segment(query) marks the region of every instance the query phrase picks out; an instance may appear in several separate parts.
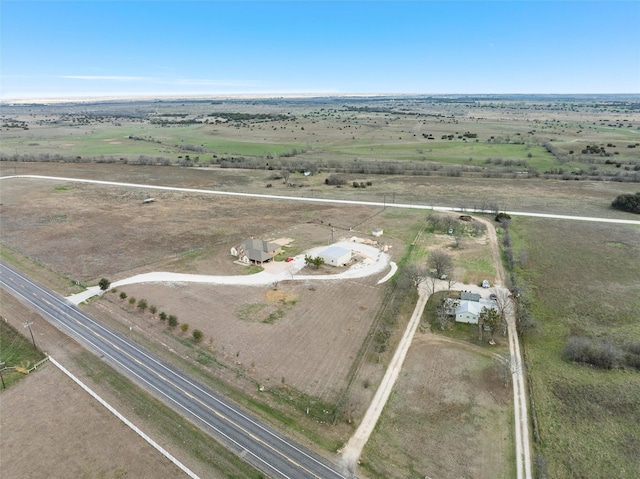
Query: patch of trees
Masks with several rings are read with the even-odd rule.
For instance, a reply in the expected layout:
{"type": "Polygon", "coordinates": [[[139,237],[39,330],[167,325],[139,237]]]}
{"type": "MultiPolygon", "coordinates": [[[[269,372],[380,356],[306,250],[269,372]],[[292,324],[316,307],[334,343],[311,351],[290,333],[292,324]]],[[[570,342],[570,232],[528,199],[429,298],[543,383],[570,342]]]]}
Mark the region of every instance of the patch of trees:
{"type": "Polygon", "coordinates": [[[324,264],[324,260],[323,258],[319,256],[313,257],[309,255],[305,255],[305,264],[308,266],[313,266],[317,269],[324,264]]]}
{"type": "Polygon", "coordinates": [[[280,114],[258,113],[248,113],[226,112],[215,112],[206,116],[218,118],[228,121],[242,122],[243,121],[258,121],[262,122],[267,121],[272,121],[295,120],[294,116],[280,114]]]}
{"type": "Polygon", "coordinates": [[[633,213],[640,214],[640,191],[635,194],[624,194],[618,195],[612,203],[611,206],[615,209],[633,213]]]}
{"type": "Polygon", "coordinates": [[[605,340],[601,341],[595,341],[587,337],[570,336],[563,351],[564,357],[573,362],[590,365],[602,369],[613,369],[626,368],[640,370],[640,343],[628,343],[622,346],[617,346],[612,343],[605,340]]]}
{"type": "Polygon", "coordinates": [[[339,175],[334,174],[330,174],[325,180],[325,184],[327,185],[336,186],[341,186],[346,184],[347,180],[343,177],[339,175]]]}
{"type": "Polygon", "coordinates": [[[364,181],[359,182],[355,181],[353,181],[352,186],[355,188],[365,188],[368,186],[372,186],[373,183],[370,181],[362,182],[364,181]]]}

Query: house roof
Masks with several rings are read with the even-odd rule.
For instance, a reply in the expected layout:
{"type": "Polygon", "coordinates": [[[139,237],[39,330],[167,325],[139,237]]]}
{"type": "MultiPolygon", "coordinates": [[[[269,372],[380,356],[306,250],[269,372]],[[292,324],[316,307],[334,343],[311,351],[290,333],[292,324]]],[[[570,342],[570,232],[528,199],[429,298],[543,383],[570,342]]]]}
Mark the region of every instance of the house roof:
{"type": "Polygon", "coordinates": [[[494,301],[485,300],[475,301],[461,300],[459,306],[456,308],[455,313],[456,315],[466,313],[470,313],[476,316],[480,314],[481,310],[485,307],[489,309],[497,309],[494,301]]]}
{"type": "Polygon", "coordinates": [[[338,246],[330,246],[330,247],[326,249],[321,252],[321,255],[327,257],[340,258],[347,254],[351,254],[351,250],[338,246]]]}
{"type": "Polygon", "coordinates": [[[463,290],[460,294],[460,300],[479,301],[481,297],[481,295],[480,294],[468,292],[463,290]]]}
{"type": "Polygon", "coordinates": [[[271,251],[275,251],[280,247],[278,244],[258,239],[251,238],[244,241],[238,248],[242,250],[247,257],[252,261],[264,262],[271,259],[275,256],[271,251]]]}

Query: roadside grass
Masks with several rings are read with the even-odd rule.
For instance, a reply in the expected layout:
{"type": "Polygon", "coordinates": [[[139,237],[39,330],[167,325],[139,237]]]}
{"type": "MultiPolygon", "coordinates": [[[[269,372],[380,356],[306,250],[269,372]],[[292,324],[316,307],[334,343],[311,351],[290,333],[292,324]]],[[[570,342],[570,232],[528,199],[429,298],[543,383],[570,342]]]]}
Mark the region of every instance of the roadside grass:
{"type": "Polygon", "coordinates": [[[638,272],[640,268],[640,232],[638,227],[632,226],[517,218],[512,222],[511,229],[516,258],[523,253],[516,270],[521,283],[533,298],[532,310],[539,324],[538,329],[525,337],[524,348],[529,375],[532,399],[538,427],[534,435],[536,452],[544,458],[549,477],[604,477],[635,478],[640,467],[640,372],[632,370],[602,370],[583,365],[568,363],[561,354],[569,336],[579,336],[610,342],[616,345],[640,342],[640,313],[638,272]]]}
{"type": "Polygon", "coordinates": [[[122,412],[136,423],[141,424],[146,424],[148,428],[158,431],[159,435],[171,441],[172,445],[182,451],[182,455],[196,459],[211,470],[226,477],[257,479],[265,477],[247,463],[239,458],[220,443],[204,433],[198,428],[158,400],[136,386],[125,377],[88,352],[82,352],[74,357],[74,361],[95,384],[104,385],[116,391],[120,402],[127,405],[127,410],[122,412]]]}
{"type": "Polygon", "coordinates": [[[37,278],[39,282],[51,289],[63,295],[68,295],[78,293],[85,290],[85,286],[69,279],[51,270],[34,260],[25,256],[1,243],[0,246],[0,259],[26,274],[30,277],[37,278]]]}
{"type": "Polygon", "coordinates": [[[8,387],[18,381],[26,375],[17,371],[13,368],[17,367],[25,369],[29,369],[36,363],[46,357],[43,353],[34,347],[30,339],[23,335],[0,316],[0,368],[4,385],[8,387]]]}

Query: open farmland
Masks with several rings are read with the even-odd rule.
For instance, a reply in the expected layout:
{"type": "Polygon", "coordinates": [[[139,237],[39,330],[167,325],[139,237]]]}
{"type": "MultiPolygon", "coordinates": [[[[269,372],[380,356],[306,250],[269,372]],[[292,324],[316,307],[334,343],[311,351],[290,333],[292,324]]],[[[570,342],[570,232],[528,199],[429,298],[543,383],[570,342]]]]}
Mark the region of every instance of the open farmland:
{"type": "Polygon", "coordinates": [[[563,357],[563,351],[571,335],[609,343],[619,347],[640,342],[640,280],[640,232],[637,226],[587,224],[525,219],[516,219],[511,226],[512,233],[517,239],[514,243],[518,252],[525,252],[517,269],[520,279],[533,296],[533,312],[540,326],[526,338],[525,347],[536,425],[536,465],[543,477],[606,477],[635,478],[640,467],[640,425],[638,421],[640,400],[640,371],[632,369],[599,369],[588,365],[574,364],[563,357]]]}
{"type": "Polygon", "coordinates": [[[93,104],[88,108],[82,104],[55,104],[7,105],[3,107],[0,158],[48,161],[96,161],[113,163],[209,165],[278,171],[282,169],[369,174],[410,174],[443,176],[518,177],[638,181],[640,137],[640,117],[637,97],[578,96],[577,97],[516,96],[400,97],[313,99],[226,100],[108,102],[93,104]]]}
{"type": "MultiPolygon", "coordinates": [[[[8,113],[24,119],[24,127],[2,127],[2,158],[44,161],[2,161],[2,175],[35,174],[227,191],[381,202],[386,206],[345,206],[84,184],[61,180],[3,179],[0,221],[4,260],[19,262],[58,291],[69,294],[106,276],[113,281],[152,270],[222,275],[253,274],[259,269],[234,265],[228,250],[248,236],[295,239],[282,257],[353,235],[369,237],[372,229],[381,227],[393,260],[423,261],[433,249],[445,249],[454,257],[456,278],[471,284],[496,275],[483,232],[465,237],[457,247],[454,235],[428,229],[425,211],[395,209],[393,202],[475,208],[493,205],[506,210],[636,219],[634,215],[609,208],[615,195],[636,192],[638,124],[636,111],[627,104],[589,103],[538,105],[479,101],[476,105],[433,103],[419,113],[398,104],[323,106],[289,101],[275,105],[186,103],[189,112],[176,112],[177,104],[157,106],[136,118],[128,105],[103,105],[103,115],[86,115],[86,110],[74,105],[59,106],[62,116],[16,108],[8,113]],[[334,173],[344,184],[326,184],[334,173]]],[[[343,282],[282,282],[269,288],[167,284],[126,286],[84,306],[93,314],[233,396],[237,400],[329,451],[337,450],[350,435],[369,402],[403,326],[408,303],[400,306],[386,353],[374,355],[368,342],[381,316],[392,284],[376,285],[379,276],[343,282]],[[179,326],[171,329],[157,317],[160,310],[178,316],[179,326]],[[158,310],[155,314],[137,307],[130,298],[143,299],[158,310]],[[197,344],[191,334],[197,328],[205,337],[197,344]]],[[[621,343],[638,340],[638,253],[637,228],[516,218],[511,228],[519,277],[535,296],[534,313],[541,327],[525,339],[535,409],[538,471],[553,477],[584,477],[589,470],[602,472],[598,477],[621,477],[637,468],[637,371],[601,371],[568,363],[561,354],[569,334],[621,343]]],[[[469,351],[416,341],[407,371],[365,459],[372,477],[403,477],[416,473],[447,477],[510,477],[509,408],[497,387],[490,360],[469,351]],[[491,460],[471,448],[463,461],[434,464],[441,442],[456,445],[486,434],[500,444],[491,460]],[[420,417],[422,422],[405,423],[427,393],[433,395],[435,408],[452,402],[445,384],[471,400],[455,403],[479,414],[420,417]],[[424,430],[415,424],[451,434],[427,437],[428,455],[414,448],[424,430]],[[445,373],[436,365],[426,373],[421,368],[432,356],[459,366],[445,373]],[[422,384],[428,374],[435,374],[444,389],[422,384]],[[397,434],[397,426],[411,433],[397,434]]]]}

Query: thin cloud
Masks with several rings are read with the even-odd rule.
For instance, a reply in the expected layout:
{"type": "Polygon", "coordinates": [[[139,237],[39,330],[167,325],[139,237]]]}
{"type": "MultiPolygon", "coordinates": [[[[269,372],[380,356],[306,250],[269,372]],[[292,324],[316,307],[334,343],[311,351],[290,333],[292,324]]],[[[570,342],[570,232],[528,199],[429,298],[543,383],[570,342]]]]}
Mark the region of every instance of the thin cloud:
{"type": "Polygon", "coordinates": [[[153,79],[147,77],[131,76],[104,75],[103,75],[62,75],[58,78],[91,81],[148,81],[153,79]]]}

